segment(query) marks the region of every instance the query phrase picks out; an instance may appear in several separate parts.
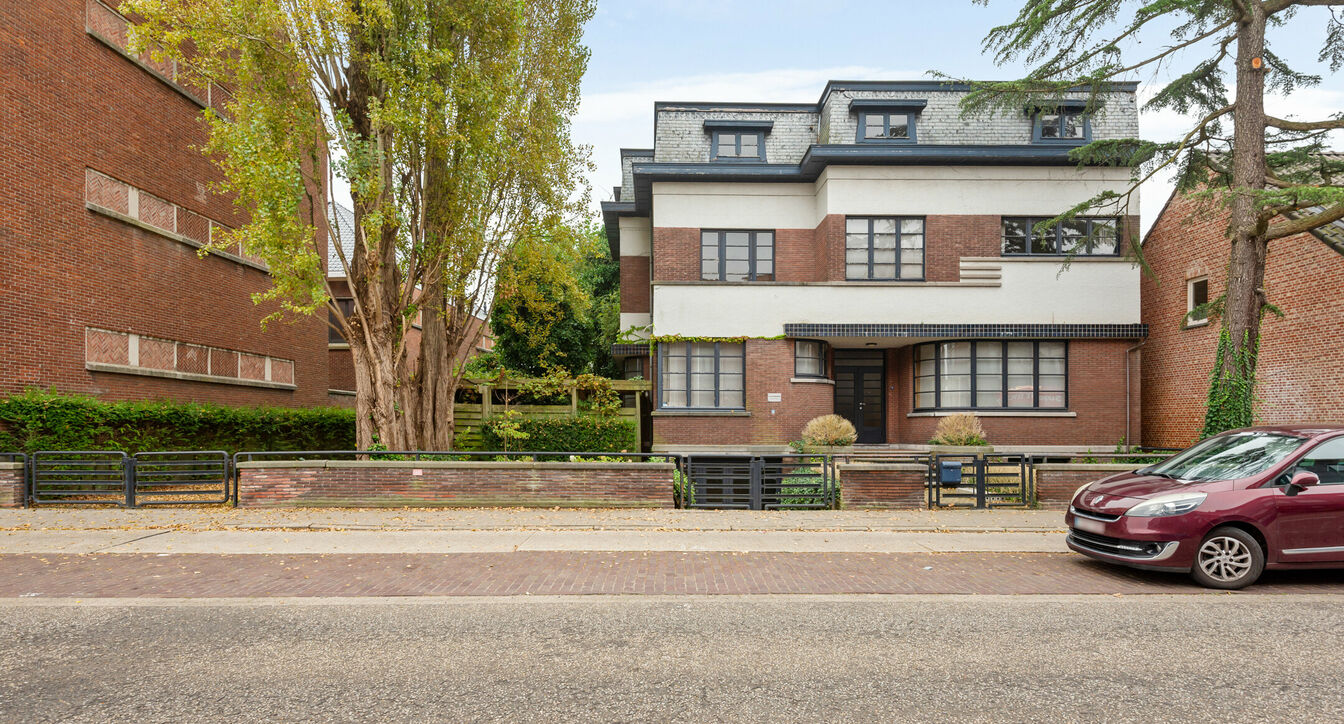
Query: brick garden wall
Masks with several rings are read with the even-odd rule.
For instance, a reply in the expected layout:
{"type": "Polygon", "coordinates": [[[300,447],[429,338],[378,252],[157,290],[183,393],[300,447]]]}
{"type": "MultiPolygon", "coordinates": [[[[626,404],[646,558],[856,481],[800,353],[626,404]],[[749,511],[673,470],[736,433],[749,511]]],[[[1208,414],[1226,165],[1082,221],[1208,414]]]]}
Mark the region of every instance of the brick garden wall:
{"type": "Polygon", "coordinates": [[[7,508],[24,507],[25,501],[24,468],[22,462],[0,462],[0,508],[7,508]]]}
{"type": "Polygon", "coordinates": [[[673,463],[577,463],[392,461],[305,461],[239,463],[239,506],[266,507],[312,507],[333,506],[368,507],[554,507],[671,508],[673,504],[673,463]]]}
{"type": "MultiPolygon", "coordinates": [[[[1225,294],[1229,243],[1225,236],[1228,217],[1225,211],[1206,212],[1188,198],[1173,199],[1145,238],[1144,255],[1154,272],[1142,277],[1142,317],[1151,332],[1143,351],[1143,445],[1182,448],[1194,442],[1203,423],[1204,405],[1219,333],[1218,322],[1186,329],[1182,320],[1187,311],[1187,279],[1208,276],[1210,301],[1225,294]]],[[[1344,395],[1339,394],[1344,371],[1344,296],[1337,287],[1344,276],[1344,258],[1309,233],[1272,241],[1267,259],[1265,285],[1268,301],[1281,309],[1285,316],[1264,315],[1258,370],[1258,420],[1264,424],[1298,422],[1344,422],[1344,395]]]]}
{"type": "Polygon", "coordinates": [[[326,321],[315,317],[261,327],[261,319],[279,308],[273,304],[254,305],[252,295],[270,288],[268,274],[239,260],[214,254],[201,258],[196,246],[220,226],[236,228],[245,222],[230,200],[208,191],[221,178],[210,160],[191,147],[206,142],[200,107],[177,87],[201,97],[209,94],[164,64],[153,63],[157,76],[115,49],[125,39],[119,18],[96,0],[0,3],[0,61],[13,71],[0,76],[0,107],[23,110],[8,117],[0,157],[6,183],[0,184],[0,245],[5,254],[4,303],[0,305],[0,395],[34,387],[93,394],[111,399],[155,397],[239,404],[313,405],[327,402],[326,321]],[[171,379],[86,370],[86,327],[289,361],[295,390],[171,379]],[[86,202],[121,215],[115,216],[86,207],[86,202]]]}
{"type": "Polygon", "coordinates": [[[1135,470],[1137,465],[1106,463],[1094,464],[1036,464],[1035,469],[1035,480],[1036,500],[1040,508],[1051,509],[1066,509],[1071,501],[1073,493],[1084,484],[1120,473],[1135,470]]]}
{"type": "Polygon", "coordinates": [[[848,463],[838,466],[841,495],[841,507],[847,509],[867,508],[882,509],[923,509],[928,507],[926,487],[927,466],[915,463],[848,463]]]}

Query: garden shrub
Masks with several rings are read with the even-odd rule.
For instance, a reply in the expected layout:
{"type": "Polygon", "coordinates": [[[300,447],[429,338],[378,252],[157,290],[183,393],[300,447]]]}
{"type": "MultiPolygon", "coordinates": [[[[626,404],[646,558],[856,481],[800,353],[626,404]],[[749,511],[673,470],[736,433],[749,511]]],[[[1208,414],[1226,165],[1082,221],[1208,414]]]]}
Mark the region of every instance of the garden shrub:
{"type": "Polygon", "coordinates": [[[107,402],[86,396],[31,391],[0,400],[0,451],[75,450],[119,450],[127,452],[189,450],[259,451],[276,450],[351,450],[355,444],[355,411],[331,407],[298,409],[275,407],[232,407],[214,404],[159,401],[107,402]]]}
{"type": "Polygon", "coordinates": [[[810,445],[835,446],[845,446],[852,445],[858,436],[853,424],[842,416],[831,414],[817,417],[807,422],[802,432],[803,442],[810,445]]]}
{"type": "Polygon", "coordinates": [[[978,418],[971,414],[961,413],[942,418],[937,425],[934,437],[929,443],[936,445],[965,446],[982,446],[987,444],[987,436],[978,418]]]}
{"type": "Polygon", "coordinates": [[[635,452],[639,450],[638,429],[633,421],[617,417],[580,415],[576,417],[521,418],[503,416],[490,419],[481,426],[483,446],[488,450],[529,451],[600,452],[635,452]]]}

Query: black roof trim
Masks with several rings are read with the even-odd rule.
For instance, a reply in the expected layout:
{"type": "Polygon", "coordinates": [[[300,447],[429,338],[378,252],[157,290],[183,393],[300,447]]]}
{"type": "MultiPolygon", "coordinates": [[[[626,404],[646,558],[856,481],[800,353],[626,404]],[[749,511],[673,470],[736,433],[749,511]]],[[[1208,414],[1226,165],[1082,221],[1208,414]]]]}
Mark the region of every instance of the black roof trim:
{"type": "Polygon", "coordinates": [[[874,99],[854,99],[850,101],[849,108],[851,112],[859,109],[916,111],[924,109],[928,102],[924,99],[874,99]]]}
{"type": "Polygon", "coordinates": [[[620,157],[623,159],[629,157],[645,157],[650,158],[654,157],[655,149],[646,149],[620,148],[620,157]]]}
{"type": "Polygon", "coordinates": [[[605,229],[607,234],[610,253],[613,260],[619,260],[619,218],[637,215],[635,201],[616,201],[610,202],[604,201],[600,203],[605,229]]]}
{"type": "Polygon", "coordinates": [[[686,110],[691,111],[708,111],[732,109],[753,112],[804,112],[815,113],[818,109],[817,104],[805,103],[752,102],[673,102],[659,101],[654,104],[655,112],[664,111],[686,110]]]}
{"type": "Polygon", "coordinates": [[[706,119],[703,124],[705,130],[759,130],[769,133],[773,128],[774,122],[770,120],[738,119],[706,119]]]}

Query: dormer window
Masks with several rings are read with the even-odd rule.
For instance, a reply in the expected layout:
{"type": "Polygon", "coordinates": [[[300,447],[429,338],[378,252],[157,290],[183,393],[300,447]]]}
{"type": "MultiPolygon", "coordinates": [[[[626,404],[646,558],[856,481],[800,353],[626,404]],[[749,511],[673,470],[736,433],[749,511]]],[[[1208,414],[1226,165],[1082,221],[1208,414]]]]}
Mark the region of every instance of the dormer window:
{"type": "Polygon", "coordinates": [[[714,131],[711,152],[711,159],[761,160],[764,145],[762,133],[757,131],[750,132],[740,131],[714,131]]]}
{"type": "Polygon", "coordinates": [[[766,160],[765,145],[765,137],[773,127],[773,121],[725,119],[711,119],[704,122],[705,129],[711,136],[710,161],[734,161],[761,162],[766,160]]]}
{"type": "Polygon", "coordinates": [[[1084,112],[1084,103],[1080,101],[1063,103],[1049,107],[1043,106],[1032,109],[1033,119],[1033,142],[1049,143],[1053,142],[1074,143],[1088,142],[1091,138],[1090,120],[1084,112]]]}
{"type": "Polygon", "coordinates": [[[916,141],[916,126],[917,116],[925,106],[925,101],[918,99],[854,99],[850,105],[851,111],[857,114],[857,143],[912,143],[916,141]]]}

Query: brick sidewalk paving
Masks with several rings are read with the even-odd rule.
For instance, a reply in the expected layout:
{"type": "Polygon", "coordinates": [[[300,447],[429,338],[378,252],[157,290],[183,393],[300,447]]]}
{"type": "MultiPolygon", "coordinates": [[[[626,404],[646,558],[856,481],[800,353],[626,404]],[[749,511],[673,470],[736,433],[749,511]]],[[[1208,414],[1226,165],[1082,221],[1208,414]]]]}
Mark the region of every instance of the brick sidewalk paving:
{"type": "MultiPolygon", "coordinates": [[[[1205,592],[1180,575],[1134,571],[1100,564],[1072,554],[891,553],[519,552],[463,554],[235,555],[192,554],[0,555],[0,597],[185,597],[460,596],[614,594],[1122,594],[1205,592]]],[[[1251,591],[1257,593],[1344,593],[1344,572],[1271,572],[1251,591]]]]}

